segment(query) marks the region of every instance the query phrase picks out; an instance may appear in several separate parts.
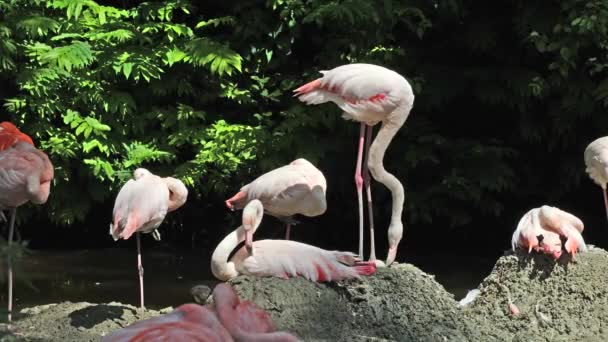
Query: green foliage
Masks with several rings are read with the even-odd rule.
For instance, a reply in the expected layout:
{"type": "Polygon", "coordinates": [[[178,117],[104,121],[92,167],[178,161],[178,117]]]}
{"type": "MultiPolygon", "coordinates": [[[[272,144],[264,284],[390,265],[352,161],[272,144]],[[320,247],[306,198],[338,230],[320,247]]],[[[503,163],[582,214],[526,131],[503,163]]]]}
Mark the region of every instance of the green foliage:
{"type": "MultiPolygon", "coordinates": [[[[583,180],[582,149],[608,125],[604,112],[608,101],[608,6],[605,1],[563,1],[552,7],[540,2],[475,3],[462,1],[434,2],[383,0],[272,0],[206,4],[184,0],[100,4],[90,0],[0,0],[0,73],[14,88],[3,97],[3,110],[49,154],[57,169],[48,212],[55,223],[70,224],[83,220],[94,205],[111,202],[118,189],[136,167],[148,167],[161,174],[177,176],[187,183],[194,197],[211,208],[220,208],[221,200],[257,175],[302,156],[318,164],[328,176],[329,196],[350,197],[354,192],[351,175],[354,171],[357,125],[340,119],[339,110],[330,104],[306,107],[291,96],[295,87],[320,75],[318,71],[353,62],[377,63],[394,69],[408,78],[416,95],[415,108],[387,152],[385,166],[406,184],[406,222],[421,225],[444,223],[448,226],[479,225],[505,215],[518,215],[529,206],[563,199],[583,180]]],[[[380,185],[374,192],[379,227],[387,222],[390,198],[380,185]]],[[[330,200],[332,220],[350,226],[341,213],[355,209],[356,201],[330,200]]],[[[502,226],[511,231],[513,219],[502,226]]]]}

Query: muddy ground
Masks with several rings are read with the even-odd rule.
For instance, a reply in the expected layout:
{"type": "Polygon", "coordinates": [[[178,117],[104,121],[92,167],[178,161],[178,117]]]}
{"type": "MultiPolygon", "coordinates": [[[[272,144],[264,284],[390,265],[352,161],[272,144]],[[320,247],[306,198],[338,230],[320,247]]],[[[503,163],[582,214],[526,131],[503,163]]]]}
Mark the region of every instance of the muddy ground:
{"type": "MultiPolygon", "coordinates": [[[[318,284],[299,279],[284,280],[268,278],[239,277],[232,282],[242,297],[252,300],[270,312],[277,327],[295,334],[305,341],[593,341],[608,340],[608,252],[592,247],[587,253],[578,255],[575,261],[569,263],[564,259],[555,262],[544,256],[507,253],[498,260],[492,272],[479,286],[480,294],[472,303],[464,308],[430,275],[409,264],[402,264],[379,270],[375,276],[333,284],[318,284]],[[515,316],[509,307],[509,300],[520,313],[515,316]]],[[[102,335],[138,320],[137,308],[119,303],[99,304],[65,302],[25,309],[17,316],[10,333],[5,332],[0,341],[98,341],[102,335]]],[[[157,315],[158,311],[147,311],[146,317],[157,315]]],[[[169,312],[171,307],[160,311],[169,312]]]]}

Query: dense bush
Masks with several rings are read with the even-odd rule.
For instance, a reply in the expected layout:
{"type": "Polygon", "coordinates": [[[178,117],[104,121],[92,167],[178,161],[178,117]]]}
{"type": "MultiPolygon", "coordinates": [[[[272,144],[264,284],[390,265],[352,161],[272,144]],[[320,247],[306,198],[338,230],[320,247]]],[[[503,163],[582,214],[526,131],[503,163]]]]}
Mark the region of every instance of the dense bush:
{"type": "MultiPolygon", "coordinates": [[[[0,74],[2,81],[3,119],[14,121],[48,153],[57,170],[49,204],[35,209],[58,226],[78,226],[97,215],[94,227],[103,226],[118,188],[137,166],[147,167],[160,174],[179,176],[191,189],[190,205],[183,208],[182,221],[193,233],[208,228],[195,226],[201,206],[209,222],[221,222],[227,213],[221,200],[258,174],[302,156],[319,165],[328,178],[329,209],[321,224],[343,227],[328,231],[323,239],[336,240],[356,226],[353,176],[357,125],[341,120],[338,109],[331,105],[305,107],[290,96],[293,88],[318,76],[317,71],[356,61],[381,64],[400,72],[411,82],[417,95],[412,115],[387,152],[386,164],[406,185],[406,235],[453,227],[478,235],[494,223],[501,239],[510,232],[525,208],[546,202],[558,205],[576,192],[585,176],[581,153],[588,142],[606,132],[605,104],[607,100],[608,2],[604,1],[514,2],[471,3],[466,1],[254,0],[204,3],[180,0],[158,2],[69,0],[0,0],[0,74]],[[95,206],[107,211],[90,214],[95,206]]],[[[381,244],[390,213],[390,196],[382,186],[373,187],[381,244]]],[[[599,193],[590,200],[567,202],[587,215],[602,216],[599,193]]]]}

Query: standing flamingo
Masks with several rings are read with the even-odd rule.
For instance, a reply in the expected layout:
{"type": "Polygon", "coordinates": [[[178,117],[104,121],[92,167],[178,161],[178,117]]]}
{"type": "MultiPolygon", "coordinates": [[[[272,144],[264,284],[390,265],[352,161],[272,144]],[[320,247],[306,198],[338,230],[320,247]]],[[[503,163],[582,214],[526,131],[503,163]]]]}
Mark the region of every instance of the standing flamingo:
{"type": "MultiPolygon", "coordinates": [[[[11,214],[9,226],[8,245],[10,249],[12,242],[16,212],[16,208],[28,202],[36,204],[45,204],[50,193],[50,186],[54,176],[54,167],[45,153],[35,148],[30,138],[18,131],[8,134],[3,128],[0,132],[0,144],[4,150],[0,151],[0,209],[10,208],[11,214]],[[4,143],[8,141],[12,141],[10,145],[4,143]]],[[[12,262],[10,252],[7,257],[8,265],[8,322],[12,321],[12,262]]],[[[5,128],[6,121],[0,127],[5,128]]]]}
{"type": "Polygon", "coordinates": [[[277,332],[273,325],[269,314],[252,302],[240,300],[231,286],[225,283],[219,283],[213,291],[214,304],[207,307],[195,304],[183,304],[170,313],[165,315],[137,322],[129,326],[111,333],[103,338],[102,342],[170,341],[193,342],[229,342],[233,341],[284,342],[294,342],[298,341],[297,337],[285,332],[277,332]]]}
{"type": "Polygon", "coordinates": [[[243,210],[242,225],[225,237],[216,248],[212,255],[211,268],[215,277],[223,281],[229,280],[241,274],[263,277],[272,276],[286,279],[290,277],[300,276],[312,281],[336,281],[351,278],[357,278],[361,275],[372,275],[376,269],[375,263],[359,262],[354,254],[349,252],[329,251],[299,242],[288,240],[262,240],[253,242],[253,235],[261,223],[264,210],[262,203],[256,199],[249,202],[243,210]],[[231,252],[244,240],[246,245],[238,250],[229,262],[228,258],[231,252]]]}
{"type": "Polygon", "coordinates": [[[289,240],[290,234],[290,226],[299,223],[291,217],[296,214],[300,214],[310,217],[318,216],[324,213],[327,207],[325,194],[327,186],[325,177],[322,172],[306,159],[300,158],[286,165],[263,174],[252,182],[242,187],[239,192],[224,202],[230,210],[243,209],[246,204],[256,198],[261,201],[267,213],[286,223],[286,239],[289,240]]]}
{"type": "Polygon", "coordinates": [[[517,227],[512,237],[512,249],[514,250],[518,247],[526,248],[529,254],[533,249],[551,255],[554,259],[558,259],[562,253],[562,246],[561,235],[567,239],[564,245],[565,250],[574,257],[577,251],[586,251],[586,245],[581,234],[584,228],[583,222],[575,216],[555,207],[544,205],[539,208],[532,209],[525,214],[519,222],[517,227]]]}
{"type": "Polygon", "coordinates": [[[586,171],[591,179],[602,188],[606,213],[608,218],[608,195],[607,191],[608,177],[608,136],[599,138],[590,143],[585,150],[584,154],[584,158],[586,166],[586,171]]]}
{"type": "MultiPolygon", "coordinates": [[[[388,231],[389,249],[385,265],[389,265],[395,260],[398,246],[403,234],[402,214],[404,203],[404,189],[399,180],[384,169],[383,159],[388,146],[409,115],[414,103],[414,95],[411,87],[405,78],[394,71],[380,66],[369,64],[350,64],[337,67],[331,70],[321,72],[324,76],[293,90],[300,101],[310,104],[319,104],[332,101],[344,111],[343,118],[361,122],[355,177],[359,208],[359,257],[363,259],[363,212],[362,187],[365,183],[370,223],[370,261],[376,262],[372,203],[369,170],[374,179],[382,183],[392,192],[392,207],[391,220],[388,231]],[[380,130],[370,147],[373,126],[382,121],[380,130]],[[361,171],[364,141],[365,140],[365,160],[361,171]]],[[[376,263],[382,267],[381,262],[376,263]]]]}
{"type": "Polygon", "coordinates": [[[137,262],[140,286],[140,309],[144,310],[144,299],[143,268],[141,258],[140,233],[152,233],[155,240],[160,240],[160,234],[157,229],[163,221],[167,213],[176,210],[186,202],[188,191],[184,184],[179,180],[171,177],[162,178],[151,173],[147,169],[139,168],[134,171],[133,177],[122,187],[117,196],[113,211],[113,222],[110,226],[110,233],[115,241],[120,238],[127,240],[132,234],[136,232],[137,248],[137,262]]]}

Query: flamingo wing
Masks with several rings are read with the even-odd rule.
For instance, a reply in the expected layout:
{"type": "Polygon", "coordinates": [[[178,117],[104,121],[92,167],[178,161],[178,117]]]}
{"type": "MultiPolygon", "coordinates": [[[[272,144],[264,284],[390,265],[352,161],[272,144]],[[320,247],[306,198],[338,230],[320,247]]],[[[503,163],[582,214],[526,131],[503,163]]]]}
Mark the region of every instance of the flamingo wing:
{"type": "Polygon", "coordinates": [[[289,164],[271,171],[259,177],[251,183],[240,189],[247,193],[248,202],[254,199],[259,199],[264,205],[265,210],[274,215],[281,216],[289,216],[299,213],[303,213],[310,204],[307,201],[315,186],[320,186],[324,195],[326,187],[326,182],[322,173],[317,169],[304,164],[289,164]]]}
{"type": "Polygon", "coordinates": [[[317,104],[331,101],[335,103],[347,114],[344,118],[373,123],[382,120],[384,115],[392,112],[405,100],[413,101],[413,95],[411,87],[404,77],[389,69],[375,65],[359,63],[340,66],[327,71],[321,71],[323,77],[302,86],[293,91],[300,101],[310,104],[317,104]],[[408,96],[404,96],[404,89],[408,96]]]}
{"type": "MultiPolygon", "coordinates": [[[[41,176],[46,167],[45,161],[35,152],[35,148],[29,145],[25,146],[21,143],[0,152],[0,204],[11,207],[16,207],[30,200],[37,203],[45,203],[48,196],[48,193],[40,199],[37,193],[41,184],[41,176]]],[[[52,178],[52,165],[51,167],[51,180],[52,178]]]]}
{"type": "Polygon", "coordinates": [[[608,137],[603,137],[595,140],[588,145],[584,153],[584,159],[586,166],[586,171],[593,180],[604,189],[606,188],[606,183],[608,183],[608,137]]]}
{"type": "Polygon", "coordinates": [[[145,320],[139,321],[124,328],[113,332],[102,338],[101,342],[127,342],[156,341],[160,342],[171,341],[198,342],[228,342],[233,340],[229,334],[219,321],[213,312],[205,307],[194,304],[186,304],[177,308],[171,313],[145,320]]]}
{"type": "Polygon", "coordinates": [[[136,180],[131,179],[122,187],[117,196],[114,207],[113,214],[113,227],[112,234],[116,240],[117,230],[126,230],[123,234],[126,240],[132,233],[138,230],[147,233],[157,228],[162,222],[168,211],[169,194],[169,190],[160,177],[153,175],[149,175],[136,180]]]}
{"type": "Polygon", "coordinates": [[[253,242],[253,255],[249,256],[245,248],[241,248],[232,259],[240,273],[258,276],[271,276],[285,278],[300,276],[311,281],[336,281],[351,278],[358,278],[360,274],[371,274],[375,272],[375,267],[373,270],[369,269],[370,265],[360,266],[354,266],[357,262],[356,255],[350,252],[328,251],[309,245],[289,240],[262,240],[253,242]]]}
{"type": "Polygon", "coordinates": [[[32,145],[34,144],[31,138],[27,135],[23,133],[13,124],[7,121],[0,123],[0,151],[4,150],[8,148],[19,141],[22,141],[32,145]]]}

